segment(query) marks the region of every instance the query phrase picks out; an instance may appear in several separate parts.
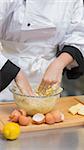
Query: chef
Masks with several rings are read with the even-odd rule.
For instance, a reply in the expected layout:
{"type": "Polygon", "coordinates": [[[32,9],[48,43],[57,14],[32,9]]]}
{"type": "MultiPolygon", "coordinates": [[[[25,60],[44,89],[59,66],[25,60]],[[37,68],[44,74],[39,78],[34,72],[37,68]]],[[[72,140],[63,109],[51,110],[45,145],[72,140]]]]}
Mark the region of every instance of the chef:
{"type": "Polygon", "coordinates": [[[83,0],[25,0],[5,0],[0,2],[0,40],[1,44],[0,49],[0,96],[1,99],[11,99],[11,94],[9,91],[9,84],[15,81],[16,83],[21,89],[25,93],[32,95],[33,93],[30,85],[42,82],[44,83],[42,89],[46,86],[51,85],[55,83],[60,83],[62,79],[62,75],[64,71],[69,79],[75,79],[79,77],[84,74],[84,31],[83,8],[83,0]]]}

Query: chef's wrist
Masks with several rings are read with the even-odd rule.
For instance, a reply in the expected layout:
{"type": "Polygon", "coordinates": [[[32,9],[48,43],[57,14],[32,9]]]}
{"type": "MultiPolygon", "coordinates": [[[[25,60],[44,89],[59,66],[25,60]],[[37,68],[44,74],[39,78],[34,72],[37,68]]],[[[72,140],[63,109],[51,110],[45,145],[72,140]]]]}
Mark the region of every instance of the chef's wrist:
{"type": "Polygon", "coordinates": [[[73,57],[69,54],[67,52],[63,52],[65,53],[61,53],[57,58],[57,62],[58,61],[61,68],[63,69],[69,65],[69,64],[73,62],[73,57]]]}
{"type": "Polygon", "coordinates": [[[21,68],[20,70],[16,76],[15,78],[15,82],[16,82],[21,79],[22,73],[23,72],[21,68]]]}

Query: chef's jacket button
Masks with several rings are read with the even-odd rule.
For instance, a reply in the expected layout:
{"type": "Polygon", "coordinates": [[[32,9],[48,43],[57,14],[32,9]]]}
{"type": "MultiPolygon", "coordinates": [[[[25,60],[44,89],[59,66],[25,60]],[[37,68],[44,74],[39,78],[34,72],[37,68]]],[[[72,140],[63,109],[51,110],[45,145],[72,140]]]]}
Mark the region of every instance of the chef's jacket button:
{"type": "Polygon", "coordinates": [[[27,26],[30,26],[32,24],[28,23],[27,26]]]}

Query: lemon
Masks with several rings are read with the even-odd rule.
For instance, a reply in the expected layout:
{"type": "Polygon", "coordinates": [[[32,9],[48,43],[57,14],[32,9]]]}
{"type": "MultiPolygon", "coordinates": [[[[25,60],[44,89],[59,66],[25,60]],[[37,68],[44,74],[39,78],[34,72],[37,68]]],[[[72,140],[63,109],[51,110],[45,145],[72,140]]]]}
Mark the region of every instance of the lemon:
{"type": "Polygon", "coordinates": [[[16,123],[12,122],[8,122],[10,123],[5,124],[3,128],[3,135],[6,139],[13,140],[17,139],[19,137],[20,133],[20,126],[16,123]]]}

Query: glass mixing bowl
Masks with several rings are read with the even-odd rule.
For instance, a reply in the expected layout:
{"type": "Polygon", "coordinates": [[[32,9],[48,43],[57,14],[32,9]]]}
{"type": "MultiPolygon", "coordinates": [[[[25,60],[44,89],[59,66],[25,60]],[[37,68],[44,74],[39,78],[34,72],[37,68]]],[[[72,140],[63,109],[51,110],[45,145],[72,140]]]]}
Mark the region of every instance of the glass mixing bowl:
{"type": "Polygon", "coordinates": [[[37,113],[40,113],[45,114],[53,110],[56,105],[59,101],[59,98],[61,93],[63,89],[61,88],[60,88],[55,92],[57,93],[51,96],[34,96],[22,95],[17,88],[11,88],[10,86],[10,90],[13,94],[14,99],[16,104],[18,107],[18,108],[23,109],[27,112],[27,114],[32,116],[33,115],[37,113]]]}

